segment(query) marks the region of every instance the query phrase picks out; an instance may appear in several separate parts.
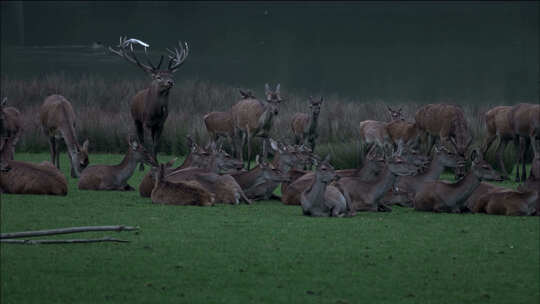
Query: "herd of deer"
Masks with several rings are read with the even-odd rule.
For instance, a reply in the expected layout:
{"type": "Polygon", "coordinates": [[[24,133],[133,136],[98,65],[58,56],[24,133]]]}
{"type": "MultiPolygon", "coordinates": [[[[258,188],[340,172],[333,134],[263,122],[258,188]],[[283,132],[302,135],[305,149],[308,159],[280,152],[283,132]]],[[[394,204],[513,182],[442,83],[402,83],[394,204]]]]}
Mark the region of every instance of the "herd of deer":
{"type": "Polygon", "coordinates": [[[79,179],[78,188],[82,190],[135,190],[127,182],[139,164],[142,170],[145,163],[151,167],[139,186],[140,195],[160,204],[209,206],[218,203],[240,204],[240,200],[250,204],[255,200],[280,199],[285,205],[300,205],[306,216],[351,216],[360,211],[390,211],[392,205],[413,207],[417,210],[439,212],[478,212],[509,215],[538,215],[540,211],[539,189],[540,185],[540,104],[527,104],[495,107],[485,113],[487,135],[480,150],[470,148],[472,140],[463,111],[459,106],[444,104],[431,104],[421,107],[416,113],[414,122],[405,121],[401,110],[388,109],[391,119],[387,122],[368,120],[359,123],[360,138],[367,148],[362,167],[335,171],[328,156],[321,160],[314,152],[317,136],[317,123],[323,100],[309,99],[310,114],[296,113],[291,122],[294,146],[272,140],[270,133],[281,102],[280,84],[273,90],[266,83],[264,99],[258,99],[249,91],[240,90],[241,98],[229,111],[207,113],[203,118],[211,140],[205,147],[198,146],[188,135],[190,151],[183,163],[174,169],[175,158],[163,164],[157,162],[159,140],[168,114],[169,93],[174,84],[173,75],[185,61],[189,53],[188,45],[179,43],[179,47],[169,51],[169,62],[166,69],[160,69],[163,59],[155,66],[147,55],[147,64],[141,63],[133,49],[133,44],[142,42],[121,37],[117,50],[109,46],[109,51],[138,66],[152,78],[150,85],[133,97],[130,109],[138,138],[129,137],[126,155],[119,165],[89,165],[89,139],[80,145],[76,130],[76,117],[70,101],[60,95],[49,95],[40,107],[39,118],[43,131],[49,138],[51,160],[36,164],[13,160],[16,145],[23,131],[20,112],[13,107],[6,107],[7,97],[2,100],[0,112],[0,193],[66,195],[68,190],[66,177],[61,173],[57,141],[64,139],[71,165],[71,177],[79,179]],[[510,140],[519,148],[516,181],[522,181],[517,190],[500,187],[484,182],[509,178],[502,160],[502,152],[510,140]],[[482,157],[497,138],[496,157],[503,174],[496,172],[482,157]],[[262,156],[257,155],[255,168],[251,168],[253,137],[262,138],[262,156]],[[445,168],[453,168],[459,180],[454,183],[438,180],[445,168]],[[529,145],[533,146],[534,158],[528,179],[525,170],[525,154],[529,145]],[[145,130],[150,132],[152,143],[148,151],[144,144],[145,130]],[[220,147],[226,137],[231,147],[232,156],[220,147]],[[281,198],[273,193],[277,186],[281,186],[281,198]],[[247,165],[244,164],[243,153],[247,144],[247,165]],[[273,153],[273,161],[268,160],[269,153],[273,153]],[[467,171],[467,160],[471,165],[467,171]]]}

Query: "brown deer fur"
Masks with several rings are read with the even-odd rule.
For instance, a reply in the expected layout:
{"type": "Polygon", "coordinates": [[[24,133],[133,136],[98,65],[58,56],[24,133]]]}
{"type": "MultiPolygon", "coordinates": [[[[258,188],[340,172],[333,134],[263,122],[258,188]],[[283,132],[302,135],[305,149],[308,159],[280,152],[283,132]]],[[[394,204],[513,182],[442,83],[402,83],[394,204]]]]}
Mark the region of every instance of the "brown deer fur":
{"type": "Polygon", "coordinates": [[[88,138],[81,147],[78,142],[76,130],[76,118],[71,103],[64,97],[60,95],[50,95],[44,101],[40,109],[39,113],[41,125],[45,135],[49,136],[49,140],[52,163],[58,168],[60,168],[59,154],[59,149],[57,141],[63,138],[66,144],[71,164],[71,176],[75,178],[79,178],[81,171],[89,164],[88,153],[88,147],[89,143],[88,138]]]}
{"type": "Polygon", "coordinates": [[[8,169],[0,173],[0,193],[23,194],[38,194],[61,195],[66,195],[68,191],[67,181],[65,177],[55,166],[48,162],[38,164],[9,160],[6,162],[8,169]]]}
{"type": "Polygon", "coordinates": [[[13,160],[16,145],[19,140],[21,135],[23,131],[23,124],[21,115],[18,109],[14,107],[6,107],[7,99],[8,98],[4,98],[0,104],[0,157],[5,160],[13,160]]]}
{"type": "Polygon", "coordinates": [[[509,106],[497,106],[487,111],[484,115],[485,124],[487,133],[482,146],[482,152],[484,156],[495,139],[499,139],[496,149],[496,159],[505,179],[508,178],[508,173],[505,167],[502,159],[502,155],[509,141],[510,141],[514,138],[514,134],[510,120],[510,113],[513,107],[509,106]]]}
{"type": "Polygon", "coordinates": [[[520,150],[518,154],[518,159],[516,173],[516,182],[522,181],[526,181],[525,158],[525,154],[527,150],[527,141],[531,144],[535,153],[537,150],[537,141],[540,141],[540,105],[536,104],[530,104],[522,103],[513,106],[509,114],[509,118],[513,133],[516,141],[519,141],[520,150]],[[520,162],[522,165],[522,175],[520,180],[519,168],[520,162]]]}
{"type": "Polygon", "coordinates": [[[386,128],[387,123],[386,122],[371,120],[361,121],[359,127],[359,133],[361,141],[366,145],[368,145],[368,153],[371,153],[375,147],[381,148],[383,152],[386,156],[393,150],[393,146],[391,137],[386,128]]]}
{"type": "Polygon", "coordinates": [[[320,110],[323,100],[322,96],[319,101],[314,100],[311,96],[309,99],[309,105],[311,112],[310,114],[302,113],[298,113],[294,114],[292,119],[291,126],[292,131],[294,135],[295,140],[295,144],[303,144],[307,146],[314,152],[315,150],[315,142],[318,136],[317,129],[318,118],[320,113],[320,110]]]}
{"type": "Polygon", "coordinates": [[[211,140],[217,142],[220,137],[226,137],[232,149],[232,154],[235,155],[233,140],[234,134],[234,126],[231,113],[229,112],[222,112],[214,111],[207,114],[203,116],[203,120],[205,124],[207,132],[208,132],[211,140]]]}

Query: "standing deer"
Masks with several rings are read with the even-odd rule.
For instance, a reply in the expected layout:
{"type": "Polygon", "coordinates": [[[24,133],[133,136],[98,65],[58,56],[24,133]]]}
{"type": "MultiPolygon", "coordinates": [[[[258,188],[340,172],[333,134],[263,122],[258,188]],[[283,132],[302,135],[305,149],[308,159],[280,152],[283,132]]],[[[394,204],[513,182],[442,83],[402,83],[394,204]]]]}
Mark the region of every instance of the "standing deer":
{"type": "MultiPolygon", "coordinates": [[[[237,155],[235,150],[234,139],[234,125],[232,115],[230,111],[222,112],[217,111],[213,111],[204,115],[203,118],[205,125],[211,141],[217,142],[219,139],[224,137],[227,138],[232,151],[231,151],[233,155],[237,155]]],[[[243,100],[244,99],[254,99],[255,97],[251,91],[244,92],[243,90],[239,90],[243,100]]]]}
{"type": "Polygon", "coordinates": [[[0,157],[4,160],[13,160],[14,157],[15,147],[20,138],[23,131],[23,124],[20,112],[14,107],[7,107],[7,97],[4,97],[0,104],[0,157]]]}
{"type": "Polygon", "coordinates": [[[402,110],[401,106],[398,110],[393,110],[391,107],[387,106],[388,113],[390,117],[390,121],[403,120],[404,120],[402,110]]]}
{"type": "Polygon", "coordinates": [[[395,120],[386,124],[386,130],[389,136],[395,151],[398,147],[402,147],[408,150],[417,149],[419,145],[422,132],[419,129],[416,123],[408,122],[404,120],[395,120]]]}
{"type": "Polygon", "coordinates": [[[421,189],[419,189],[415,196],[414,205],[415,210],[424,211],[460,213],[464,208],[467,200],[480,185],[482,180],[490,180],[503,181],[502,176],[495,171],[482,157],[481,153],[477,150],[473,150],[471,155],[472,165],[468,173],[460,180],[454,183],[449,183],[442,181],[437,181],[424,183],[421,189]]]}
{"type": "Polygon", "coordinates": [[[67,195],[68,189],[67,181],[65,177],[55,166],[48,162],[43,162],[39,164],[8,160],[2,163],[0,177],[0,193],[23,194],[58,195],[67,195]]]}
{"type": "Polygon", "coordinates": [[[78,188],[81,190],[105,190],[128,191],[136,190],[127,183],[128,179],[132,176],[137,164],[142,163],[157,166],[157,163],[151,154],[147,152],[145,148],[135,140],[131,139],[128,139],[129,148],[123,160],[117,165],[94,165],[89,167],[83,171],[79,179],[78,188]]]}
{"type": "Polygon", "coordinates": [[[331,182],[339,179],[329,161],[329,154],[323,161],[316,165],[315,176],[309,187],[302,192],[300,198],[303,214],[308,216],[321,217],[325,217],[329,216],[340,217],[344,216],[347,212],[347,203],[343,195],[338,190],[336,187],[327,185],[331,182]]]}
{"type": "Polygon", "coordinates": [[[367,153],[371,153],[376,147],[383,151],[383,154],[388,155],[393,151],[393,145],[391,137],[386,128],[387,124],[386,122],[371,120],[367,120],[360,122],[359,131],[360,138],[363,143],[367,145],[367,153]]]}
{"type": "Polygon", "coordinates": [[[235,133],[235,141],[241,140],[241,148],[235,148],[240,158],[243,162],[243,155],[244,147],[247,143],[248,149],[248,160],[247,169],[250,169],[252,147],[251,142],[254,136],[263,138],[263,159],[267,159],[267,150],[269,134],[272,127],[274,118],[279,112],[279,104],[283,101],[280,95],[280,83],[273,92],[267,83],[265,88],[266,100],[259,100],[251,97],[242,99],[231,108],[235,133]]]}
{"type": "Polygon", "coordinates": [[[150,131],[152,139],[152,150],[153,156],[157,159],[158,146],[163,127],[168,115],[168,102],[170,90],[174,84],[173,75],[185,61],[188,55],[189,51],[187,43],[178,42],[179,48],[175,48],[174,51],[167,49],[170,54],[167,69],[163,70],[160,69],[164,56],[162,55],[158,65],[155,67],[146,53],[148,65],[141,63],[133,50],[132,44],[133,40],[120,37],[119,49],[116,50],[109,46],[108,50],[117,55],[136,65],[140,68],[152,78],[149,87],[140,91],[132,98],[131,109],[131,115],[134,121],[139,141],[144,146],[144,128],[150,131]]]}
{"type": "Polygon", "coordinates": [[[536,153],[537,148],[536,141],[540,141],[540,105],[536,104],[530,104],[523,103],[513,106],[509,115],[510,124],[515,137],[515,141],[519,141],[520,152],[519,150],[515,182],[520,182],[519,166],[521,161],[522,167],[522,173],[521,180],[526,181],[525,156],[527,149],[527,142],[530,142],[533,148],[533,152],[536,153]]]}
{"type": "Polygon", "coordinates": [[[482,152],[485,156],[494,140],[498,138],[499,139],[496,150],[496,159],[505,179],[507,179],[509,175],[505,167],[502,157],[502,155],[509,141],[514,140],[514,132],[511,125],[510,116],[512,108],[511,106],[497,106],[487,111],[484,116],[487,133],[482,146],[482,152]]]}
{"type": "Polygon", "coordinates": [[[303,144],[308,146],[314,153],[315,149],[316,140],[318,136],[317,129],[318,119],[320,112],[320,110],[323,100],[322,96],[318,102],[311,97],[309,99],[311,114],[301,113],[297,113],[293,116],[291,124],[292,131],[294,135],[295,140],[295,144],[303,144]]]}
{"type": "Polygon", "coordinates": [[[71,177],[78,178],[84,168],[86,168],[89,162],[88,155],[88,150],[89,142],[87,138],[81,147],[78,142],[76,130],[76,118],[71,103],[64,97],[60,95],[50,95],[44,101],[39,112],[40,120],[43,131],[49,138],[50,151],[52,163],[60,170],[60,163],[59,158],[60,154],[57,142],[63,138],[66,144],[71,164],[71,177]]]}

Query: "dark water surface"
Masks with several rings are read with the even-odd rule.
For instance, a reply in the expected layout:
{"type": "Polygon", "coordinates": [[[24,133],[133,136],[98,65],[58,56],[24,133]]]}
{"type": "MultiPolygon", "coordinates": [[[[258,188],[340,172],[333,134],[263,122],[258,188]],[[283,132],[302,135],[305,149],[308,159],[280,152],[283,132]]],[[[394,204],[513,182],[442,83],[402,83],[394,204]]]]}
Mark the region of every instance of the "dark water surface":
{"type": "Polygon", "coordinates": [[[156,62],[167,47],[173,47],[177,40],[187,40],[191,48],[189,57],[175,79],[198,79],[259,90],[267,82],[281,82],[283,88],[303,90],[312,94],[337,94],[354,98],[425,102],[447,100],[458,102],[538,102],[538,16],[539,6],[537,2],[472,2],[449,3],[429,2],[342,2],[279,3],[213,2],[130,2],[1,2],[2,26],[1,77],[26,79],[49,73],[63,72],[74,77],[89,74],[110,79],[145,77],[138,69],[93,43],[116,45],[120,35],[141,39],[151,45],[150,53],[156,62]]]}

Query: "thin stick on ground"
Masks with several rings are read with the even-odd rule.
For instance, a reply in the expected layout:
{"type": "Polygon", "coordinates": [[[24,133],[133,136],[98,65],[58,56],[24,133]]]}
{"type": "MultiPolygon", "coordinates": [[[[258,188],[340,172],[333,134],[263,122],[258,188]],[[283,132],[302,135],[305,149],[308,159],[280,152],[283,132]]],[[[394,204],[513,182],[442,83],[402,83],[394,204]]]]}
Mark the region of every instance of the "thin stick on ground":
{"type": "Polygon", "coordinates": [[[85,243],[108,242],[129,242],[128,240],[124,240],[107,237],[97,239],[76,239],[54,240],[24,240],[2,239],[0,241],[1,243],[24,244],[30,245],[41,244],[54,244],[77,243],[85,243]]]}
{"type": "Polygon", "coordinates": [[[0,239],[19,238],[23,237],[40,236],[48,235],[65,234],[82,232],[97,231],[130,231],[139,229],[139,227],[126,226],[120,225],[113,226],[93,226],[73,227],[53,229],[46,230],[28,231],[20,232],[6,233],[0,234],[0,239]]]}

